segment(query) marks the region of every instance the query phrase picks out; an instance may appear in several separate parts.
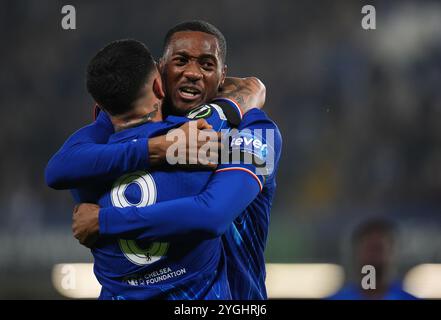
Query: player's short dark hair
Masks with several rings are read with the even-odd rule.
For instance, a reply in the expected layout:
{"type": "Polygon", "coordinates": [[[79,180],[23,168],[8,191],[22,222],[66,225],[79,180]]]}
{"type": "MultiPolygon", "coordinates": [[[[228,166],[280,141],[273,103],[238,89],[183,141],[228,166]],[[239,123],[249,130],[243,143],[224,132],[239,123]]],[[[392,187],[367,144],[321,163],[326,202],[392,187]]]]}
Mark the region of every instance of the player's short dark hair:
{"type": "Polygon", "coordinates": [[[362,223],[356,228],[352,236],[352,241],[355,246],[359,244],[363,238],[364,239],[367,236],[374,233],[379,233],[384,235],[388,237],[391,243],[393,243],[396,237],[397,230],[395,224],[391,221],[385,219],[379,218],[369,220],[362,223]]]}
{"type": "Polygon", "coordinates": [[[166,35],[164,41],[163,49],[164,53],[169,43],[171,38],[175,33],[185,31],[197,31],[206,33],[212,35],[217,39],[219,46],[221,59],[224,64],[226,60],[227,48],[226,39],[220,30],[213,25],[205,21],[199,20],[192,20],[190,21],[185,21],[176,25],[169,30],[166,35]]]}
{"type": "Polygon", "coordinates": [[[130,39],[124,39],[111,42],[99,51],[91,60],[87,69],[87,90],[101,107],[112,115],[118,115],[123,114],[131,109],[134,103],[141,94],[141,89],[147,81],[149,76],[155,67],[155,62],[148,48],[142,43],[138,41],[130,39]]]}

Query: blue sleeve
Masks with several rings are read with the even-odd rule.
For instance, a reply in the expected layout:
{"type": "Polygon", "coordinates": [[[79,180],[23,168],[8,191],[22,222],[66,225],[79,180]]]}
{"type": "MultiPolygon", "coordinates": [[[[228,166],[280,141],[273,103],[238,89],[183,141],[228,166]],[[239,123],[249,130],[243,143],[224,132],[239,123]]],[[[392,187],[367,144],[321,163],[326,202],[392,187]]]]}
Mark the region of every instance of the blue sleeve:
{"type": "Polygon", "coordinates": [[[275,177],[282,150],[282,140],[280,132],[277,126],[262,110],[252,109],[245,114],[238,128],[231,131],[226,138],[228,145],[227,152],[223,153],[221,158],[221,162],[217,169],[217,172],[236,170],[241,170],[246,171],[253,175],[260,181],[262,188],[267,181],[275,177]]]}
{"type": "Polygon", "coordinates": [[[100,209],[99,216],[100,235],[119,236],[129,239],[168,240],[176,237],[188,235],[204,238],[213,238],[223,234],[239,214],[243,212],[246,208],[255,198],[260,190],[259,185],[252,176],[243,171],[232,171],[215,174],[203,192],[197,196],[181,198],[162,202],[146,207],[127,207],[123,208],[111,207],[100,209]]]}
{"type": "Polygon", "coordinates": [[[114,145],[106,144],[109,137],[113,132],[113,127],[104,112],[101,112],[97,120],[92,124],[80,129],[71,136],[69,138],[55,155],[49,161],[45,171],[45,178],[48,186],[55,189],[71,189],[76,188],[90,181],[110,181],[127,172],[148,168],[148,148],[147,139],[139,139],[134,142],[128,142],[114,145]]]}

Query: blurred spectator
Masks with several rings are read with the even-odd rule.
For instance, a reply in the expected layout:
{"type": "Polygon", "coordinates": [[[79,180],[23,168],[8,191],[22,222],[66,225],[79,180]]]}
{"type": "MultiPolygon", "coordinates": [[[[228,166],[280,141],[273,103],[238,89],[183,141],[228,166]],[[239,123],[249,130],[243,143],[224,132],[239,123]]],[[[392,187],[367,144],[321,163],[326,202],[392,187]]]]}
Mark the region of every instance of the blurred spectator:
{"type": "Polygon", "coordinates": [[[391,222],[381,219],[372,219],[361,224],[354,232],[352,238],[352,270],[351,280],[338,292],[329,299],[336,300],[412,300],[417,298],[402,290],[402,284],[400,280],[395,278],[397,265],[396,256],[397,239],[395,226],[391,222]],[[371,266],[375,269],[362,269],[366,266],[371,266]]]}

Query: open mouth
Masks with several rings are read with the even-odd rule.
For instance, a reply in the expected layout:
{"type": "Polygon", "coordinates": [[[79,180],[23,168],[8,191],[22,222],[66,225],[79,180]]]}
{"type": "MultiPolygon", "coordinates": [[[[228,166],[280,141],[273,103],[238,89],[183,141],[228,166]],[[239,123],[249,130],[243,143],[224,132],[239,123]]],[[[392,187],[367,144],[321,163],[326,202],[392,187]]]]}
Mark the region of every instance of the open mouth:
{"type": "Polygon", "coordinates": [[[192,100],[196,99],[201,95],[201,91],[199,89],[192,87],[184,86],[179,88],[179,93],[182,98],[186,100],[192,100]]]}

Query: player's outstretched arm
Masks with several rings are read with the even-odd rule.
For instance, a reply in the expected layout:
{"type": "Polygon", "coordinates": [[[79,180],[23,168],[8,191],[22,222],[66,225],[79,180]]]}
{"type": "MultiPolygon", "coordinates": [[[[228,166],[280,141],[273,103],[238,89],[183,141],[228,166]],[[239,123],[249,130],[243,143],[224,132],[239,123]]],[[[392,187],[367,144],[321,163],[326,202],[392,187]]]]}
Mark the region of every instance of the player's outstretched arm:
{"type": "Polygon", "coordinates": [[[147,139],[140,139],[135,142],[124,143],[117,145],[106,145],[108,138],[113,132],[113,127],[102,111],[97,120],[93,123],[80,129],[70,136],[57,153],[52,156],[47,165],[45,172],[45,178],[48,186],[55,189],[66,189],[75,188],[90,181],[93,177],[97,182],[100,179],[114,179],[124,172],[145,166],[148,158],[147,143],[147,139]]]}
{"type": "MultiPolygon", "coordinates": [[[[113,127],[106,123],[104,112],[101,112],[97,121],[92,124],[82,128],[73,134],[50,160],[45,171],[45,178],[48,186],[55,189],[71,189],[80,187],[90,182],[100,182],[111,181],[125,173],[161,165],[165,162],[167,149],[174,142],[166,139],[166,135],[145,139],[115,144],[106,144],[108,139],[113,132],[113,127]]],[[[198,154],[198,150],[202,146],[203,140],[193,144],[187,144],[183,147],[187,149],[188,154],[198,154]]],[[[196,130],[210,129],[211,127],[205,120],[199,119],[196,130]]],[[[186,123],[180,127],[184,133],[188,133],[190,127],[186,123]]],[[[199,165],[202,167],[215,168],[215,164],[199,165]]]]}
{"type": "MultiPolygon", "coordinates": [[[[100,209],[96,204],[83,204],[75,211],[73,227],[75,237],[85,244],[89,238],[99,231],[102,235],[118,236],[130,239],[170,240],[176,237],[188,235],[206,238],[215,237],[223,234],[233,221],[255,198],[263,184],[263,177],[253,174],[253,165],[246,164],[242,165],[235,165],[231,164],[219,169],[203,192],[196,196],[177,199],[163,202],[142,208],[134,207],[118,208],[112,207],[100,209]]],[[[254,123],[250,127],[263,129],[272,128],[276,131],[274,145],[269,147],[274,151],[275,163],[279,160],[281,149],[281,140],[280,135],[275,125],[259,115],[260,111],[257,111],[247,117],[254,123]]]]}

